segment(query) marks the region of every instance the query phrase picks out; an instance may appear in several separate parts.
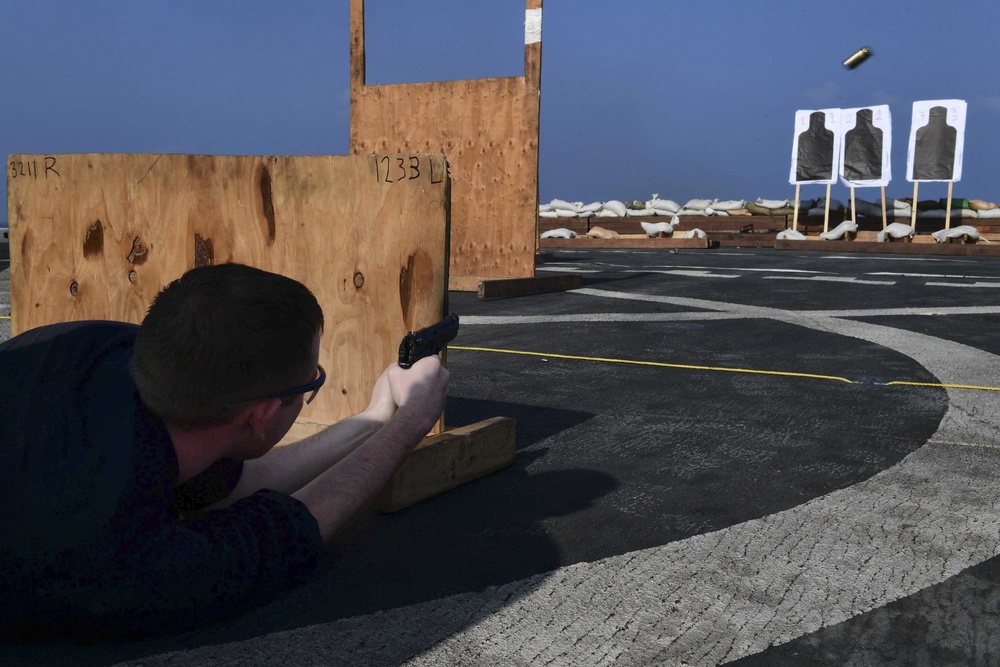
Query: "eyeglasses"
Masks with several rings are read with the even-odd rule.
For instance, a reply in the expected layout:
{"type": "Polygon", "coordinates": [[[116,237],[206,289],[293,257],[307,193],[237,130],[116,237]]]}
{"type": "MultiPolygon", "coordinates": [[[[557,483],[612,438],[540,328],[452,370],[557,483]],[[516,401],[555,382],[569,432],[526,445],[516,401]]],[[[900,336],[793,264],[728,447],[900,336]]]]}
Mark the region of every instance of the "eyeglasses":
{"type": "Polygon", "coordinates": [[[311,403],[314,399],[319,390],[325,382],[326,378],[326,373],[322,366],[318,364],[318,377],[310,383],[295,388],[261,397],[240,401],[240,405],[271,398],[284,398],[301,394],[309,394],[304,401],[305,405],[311,403]]]}

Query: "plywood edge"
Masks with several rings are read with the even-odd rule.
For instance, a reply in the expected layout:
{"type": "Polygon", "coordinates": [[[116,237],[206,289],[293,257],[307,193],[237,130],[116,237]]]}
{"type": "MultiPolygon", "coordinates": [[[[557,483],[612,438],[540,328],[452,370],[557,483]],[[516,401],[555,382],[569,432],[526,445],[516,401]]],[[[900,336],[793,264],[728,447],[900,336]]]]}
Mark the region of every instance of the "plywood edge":
{"type": "Polygon", "coordinates": [[[396,512],[507,467],[514,461],[516,420],[505,417],[495,417],[487,420],[428,437],[403,461],[377,499],[375,507],[381,513],[396,512]]]}
{"type": "Polygon", "coordinates": [[[539,276],[528,278],[483,279],[479,282],[478,291],[478,298],[484,300],[491,299],[510,298],[577,289],[582,286],[582,274],[560,274],[548,276],[539,276]]]}
{"type": "Polygon", "coordinates": [[[476,276],[464,276],[450,275],[448,286],[449,291],[468,292],[477,292],[479,288],[479,283],[483,278],[476,276]]]}
{"type": "Polygon", "coordinates": [[[1000,256],[1000,244],[966,244],[960,243],[944,244],[921,242],[872,242],[856,240],[852,241],[792,240],[776,240],[774,246],[776,250],[822,251],[869,253],[927,255],[988,256],[1000,256]]]}
{"type": "Polygon", "coordinates": [[[552,238],[539,240],[540,247],[544,249],[653,249],[659,248],[678,249],[708,249],[714,247],[713,239],[707,238],[693,238],[689,239],[679,238],[651,238],[645,235],[630,235],[623,237],[606,239],[578,236],[572,239],[566,239],[552,238]]]}

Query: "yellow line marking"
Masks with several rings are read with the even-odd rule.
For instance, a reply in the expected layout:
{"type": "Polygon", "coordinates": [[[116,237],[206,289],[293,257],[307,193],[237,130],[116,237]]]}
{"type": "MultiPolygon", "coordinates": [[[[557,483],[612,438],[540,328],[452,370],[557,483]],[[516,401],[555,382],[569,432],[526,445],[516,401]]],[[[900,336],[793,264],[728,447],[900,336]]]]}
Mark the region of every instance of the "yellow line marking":
{"type": "MultiPolygon", "coordinates": [[[[554,354],[516,350],[463,346],[449,346],[450,350],[478,351],[550,358],[650,366],[668,368],[725,372],[822,379],[854,384],[851,380],[842,377],[792,372],[680,364],[660,362],[554,354]]],[[[1000,391],[1000,387],[943,383],[910,382],[906,381],[888,381],[880,386],[893,385],[985,391],[1000,391]]]]}
{"type": "Polygon", "coordinates": [[[900,381],[891,381],[884,384],[887,385],[917,386],[947,388],[975,390],[990,391],[1000,391],[1000,387],[990,386],[964,385],[960,384],[940,383],[927,383],[900,381]]]}
{"type": "Polygon", "coordinates": [[[737,368],[665,363],[661,362],[592,357],[501,349],[461,346],[448,346],[449,350],[475,351],[500,353],[549,358],[639,365],[668,368],[754,374],[832,380],[852,384],[851,380],[842,377],[791,372],[737,368]]]}

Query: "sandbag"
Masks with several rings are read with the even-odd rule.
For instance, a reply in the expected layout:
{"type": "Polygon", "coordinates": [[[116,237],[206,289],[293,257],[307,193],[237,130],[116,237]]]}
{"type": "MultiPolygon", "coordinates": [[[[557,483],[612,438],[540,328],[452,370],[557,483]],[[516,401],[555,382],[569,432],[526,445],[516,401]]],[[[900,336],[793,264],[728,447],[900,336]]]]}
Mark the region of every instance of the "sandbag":
{"type": "Polygon", "coordinates": [[[796,230],[791,229],[787,229],[780,232],[775,236],[779,240],[805,240],[806,237],[800,232],[796,230]]]}
{"type": "Polygon", "coordinates": [[[893,223],[887,224],[887,227],[878,233],[876,237],[876,242],[885,242],[888,237],[896,238],[913,237],[914,231],[911,226],[901,223],[893,223]]]}
{"type": "Polygon", "coordinates": [[[541,218],[555,218],[559,217],[556,211],[546,210],[544,211],[540,211],[538,215],[541,218]]]}
{"type": "Polygon", "coordinates": [[[944,243],[950,238],[958,238],[963,236],[967,236],[974,241],[978,241],[980,237],[979,232],[976,228],[968,225],[962,225],[949,229],[945,229],[934,232],[930,235],[939,243],[944,243]]]}
{"type": "Polygon", "coordinates": [[[561,238],[570,239],[576,237],[576,232],[566,228],[559,228],[547,231],[539,236],[544,239],[549,238],[561,238]]]}
{"type": "Polygon", "coordinates": [[[586,236],[594,238],[607,239],[612,239],[619,238],[619,234],[617,232],[597,226],[595,226],[587,232],[586,236]]]}
{"type": "Polygon", "coordinates": [[[709,207],[716,211],[726,211],[742,209],[746,203],[744,200],[728,200],[724,201],[716,201],[709,207]]]}
{"type": "MultiPolygon", "coordinates": [[[[944,209],[933,209],[935,210],[918,211],[917,218],[936,219],[943,219],[947,217],[947,211],[944,209]]],[[[951,218],[972,218],[979,217],[978,212],[970,209],[953,209],[951,212],[951,218]]]]}
{"type": "Polygon", "coordinates": [[[657,215],[656,210],[651,208],[646,208],[642,209],[626,209],[626,215],[634,217],[644,216],[649,217],[657,215]]]}
{"type": "MultiPolygon", "coordinates": [[[[970,209],[970,203],[968,199],[960,198],[951,198],[951,209],[970,209]]],[[[939,208],[947,208],[948,200],[946,197],[939,200],[939,208]]]]}
{"type": "Polygon", "coordinates": [[[694,210],[704,210],[713,204],[715,200],[705,199],[691,199],[682,207],[683,209],[694,210]]]}
{"type": "Polygon", "coordinates": [[[758,198],[754,203],[762,208],[773,209],[783,208],[789,206],[790,204],[789,200],[774,200],[758,198]]]}
{"type": "Polygon", "coordinates": [[[1000,218],[1000,208],[984,210],[977,211],[977,217],[980,219],[996,219],[1000,218]]]}
{"type": "Polygon", "coordinates": [[[651,238],[657,237],[660,233],[664,233],[668,236],[674,234],[674,228],[672,224],[665,222],[650,223],[644,221],[640,221],[640,224],[645,233],[651,238]]]}
{"type": "Polygon", "coordinates": [[[655,198],[648,202],[648,207],[657,210],[667,211],[671,213],[676,213],[681,207],[675,202],[671,200],[664,200],[655,198]]]}
{"type": "Polygon", "coordinates": [[[553,199],[549,204],[550,209],[555,210],[564,210],[571,211],[575,213],[579,212],[580,209],[580,205],[576,203],[572,203],[558,199],[553,199]]]}
{"type": "Polygon", "coordinates": [[[973,210],[980,211],[996,209],[1000,207],[997,203],[987,201],[979,199],[969,200],[969,207],[973,210]]]}
{"type": "Polygon", "coordinates": [[[819,237],[824,240],[838,240],[849,233],[857,233],[858,229],[857,225],[851,221],[843,221],[833,229],[826,232],[820,233],[819,237]]]}
{"type": "Polygon", "coordinates": [[[617,200],[611,200],[603,203],[603,210],[613,211],[618,217],[625,217],[627,208],[626,208],[625,204],[617,200]]]}
{"type": "MultiPolygon", "coordinates": [[[[882,210],[880,202],[878,204],[859,199],[855,199],[855,210],[858,214],[863,216],[880,217],[882,216],[882,210]]],[[[887,214],[889,212],[887,207],[887,214]]]]}
{"type": "Polygon", "coordinates": [[[771,208],[765,207],[755,202],[748,202],[745,206],[746,210],[752,215],[773,215],[773,212],[771,208]]]}

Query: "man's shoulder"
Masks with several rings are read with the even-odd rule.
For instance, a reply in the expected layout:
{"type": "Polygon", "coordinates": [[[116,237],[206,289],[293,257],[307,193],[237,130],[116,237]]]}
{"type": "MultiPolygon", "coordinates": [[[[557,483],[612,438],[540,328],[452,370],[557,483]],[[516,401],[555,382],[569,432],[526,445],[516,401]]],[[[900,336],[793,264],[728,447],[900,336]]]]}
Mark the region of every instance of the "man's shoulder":
{"type": "Polygon", "coordinates": [[[11,355],[24,359],[30,356],[43,357],[57,351],[77,359],[85,358],[90,353],[99,354],[102,349],[123,344],[129,345],[133,342],[138,331],[138,325],[123,322],[94,320],[83,321],[61,322],[40,326],[23,332],[0,344],[0,354],[11,355]]]}
{"type": "Polygon", "coordinates": [[[69,321],[52,323],[36,327],[23,332],[4,342],[2,346],[20,342],[45,340],[67,336],[84,337],[105,337],[125,333],[134,333],[138,331],[138,325],[125,322],[106,320],[83,320],[79,321],[69,321]]]}

